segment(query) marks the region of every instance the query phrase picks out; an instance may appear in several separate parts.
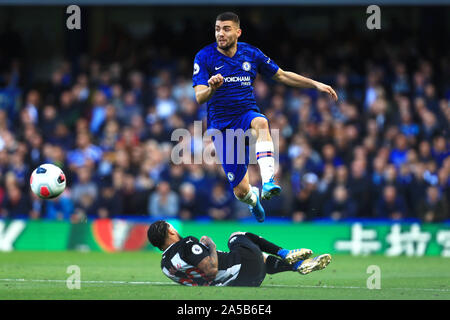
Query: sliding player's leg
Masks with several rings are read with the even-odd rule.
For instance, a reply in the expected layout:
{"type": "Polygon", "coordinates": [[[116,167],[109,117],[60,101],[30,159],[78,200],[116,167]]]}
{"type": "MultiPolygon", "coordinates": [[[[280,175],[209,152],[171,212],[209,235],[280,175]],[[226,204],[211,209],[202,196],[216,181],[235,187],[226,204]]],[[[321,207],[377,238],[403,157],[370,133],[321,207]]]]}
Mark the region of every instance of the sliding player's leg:
{"type": "Polygon", "coordinates": [[[248,240],[259,248],[263,254],[267,274],[272,274],[289,271],[296,271],[302,274],[307,274],[313,271],[323,270],[331,261],[331,256],[328,254],[323,254],[313,258],[310,258],[313,252],[309,249],[298,249],[290,250],[284,249],[258,235],[248,232],[235,232],[230,235],[228,243],[229,248],[231,249],[232,244],[243,243],[248,240]],[[247,240],[242,240],[243,235],[247,240]]]}
{"type": "Polygon", "coordinates": [[[264,259],[266,267],[266,272],[269,274],[273,274],[281,272],[292,271],[296,271],[301,274],[305,275],[311,272],[321,270],[325,268],[331,261],[331,256],[328,254],[324,254],[316,257],[303,260],[300,260],[293,264],[289,264],[284,260],[276,256],[272,255],[265,254],[264,259]]]}
{"type": "Polygon", "coordinates": [[[284,249],[269,241],[253,233],[245,232],[245,236],[251,240],[254,243],[260,247],[261,251],[271,254],[272,255],[265,255],[265,260],[267,273],[272,274],[287,271],[297,271],[302,274],[307,274],[311,272],[324,269],[331,261],[331,255],[327,254],[323,254],[312,258],[309,257],[313,254],[312,250],[303,248],[290,250],[284,249]]]}
{"type": "Polygon", "coordinates": [[[239,238],[241,243],[246,243],[244,242],[250,243],[258,248],[261,252],[263,256],[266,272],[268,274],[273,274],[281,272],[292,271],[296,271],[291,263],[290,264],[276,255],[282,248],[252,233],[246,232],[235,232],[230,235],[228,246],[231,251],[231,245],[236,243],[239,238]],[[270,253],[274,255],[266,254],[270,253]]]}
{"type": "Polygon", "coordinates": [[[302,248],[300,249],[296,249],[288,250],[290,249],[285,249],[267,240],[262,237],[255,234],[249,232],[245,232],[245,235],[254,243],[259,246],[262,251],[280,257],[284,261],[289,264],[293,264],[301,260],[304,260],[310,257],[313,253],[311,249],[302,248]]]}
{"type": "Polygon", "coordinates": [[[275,162],[274,157],[274,145],[270,133],[268,121],[264,116],[259,116],[252,119],[251,123],[251,127],[254,131],[256,135],[256,145],[255,145],[257,161],[260,168],[260,172],[263,186],[261,196],[263,200],[268,200],[273,196],[279,195],[282,188],[274,183],[275,162]]]}

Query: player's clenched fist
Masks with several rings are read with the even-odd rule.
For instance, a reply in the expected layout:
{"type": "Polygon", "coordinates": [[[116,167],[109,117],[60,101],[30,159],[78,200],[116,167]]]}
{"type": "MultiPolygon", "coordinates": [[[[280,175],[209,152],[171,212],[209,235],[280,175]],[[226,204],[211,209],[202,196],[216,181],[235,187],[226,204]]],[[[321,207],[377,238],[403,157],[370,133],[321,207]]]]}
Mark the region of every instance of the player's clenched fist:
{"type": "Polygon", "coordinates": [[[223,83],[224,79],[222,75],[220,74],[219,74],[212,76],[208,81],[208,85],[214,90],[218,89],[223,83]]]}
{"type": "Polygon", "coordinates": [[[210,248],[215,247],[215,244],[210,237],[206,236],[202,236],[200,240],[200,242],[204,244],[206,246],[210,248]]]}

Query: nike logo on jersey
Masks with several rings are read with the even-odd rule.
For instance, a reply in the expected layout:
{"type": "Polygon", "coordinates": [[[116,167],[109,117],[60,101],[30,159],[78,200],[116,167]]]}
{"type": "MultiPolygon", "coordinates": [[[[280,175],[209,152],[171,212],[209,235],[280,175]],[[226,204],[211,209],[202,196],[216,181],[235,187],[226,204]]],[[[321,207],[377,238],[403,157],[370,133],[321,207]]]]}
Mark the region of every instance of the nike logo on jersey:
{"type": "Polygon", "coordinates": [[[185,242],[187,243],[192,242],[194,242],[190,239],[185,242]]]}
{"type": "Polygon", "coordinates": [[[223,65],[219,67],[215,67],[215,69],[216,71],[222,68],[223,67],[225,66],[223,65]]]}

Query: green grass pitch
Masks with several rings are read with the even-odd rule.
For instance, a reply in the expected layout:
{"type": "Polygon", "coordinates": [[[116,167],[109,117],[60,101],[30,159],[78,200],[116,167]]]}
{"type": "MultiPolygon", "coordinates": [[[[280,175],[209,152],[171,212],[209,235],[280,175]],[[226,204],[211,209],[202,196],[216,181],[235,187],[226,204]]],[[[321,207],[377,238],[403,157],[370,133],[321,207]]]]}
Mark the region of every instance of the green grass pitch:
{"type": "Polygon", "coordinates": [[[154,252],[102,253],[97,252],[13,252],[0,254],[0,300],[9,299],[153,299],[173,300],[182,299],[244,300],[272,299],[274,300],[337,299],[450,299],[450,259],[438,257],[425,257],[421,258],[405,257],[388,258],[383,256],[355,257],[347,255],[334,255],[331,263],[326,269],[306,275],[290,272],[273,275],[268,275],[260,288],[206,287],[185,287],[173,283],[162,274],[159,266],[161,254],[154,252]],[[371,265],[378,265],[381,271],[381,289],[368,290],[366,284],[369,275],[366,268],[371,265]],[[66,285],[66,279],[70,276],[66,269],[71,265],[78,265],[81,271],[81,288],[69,290],[66,285]]]}

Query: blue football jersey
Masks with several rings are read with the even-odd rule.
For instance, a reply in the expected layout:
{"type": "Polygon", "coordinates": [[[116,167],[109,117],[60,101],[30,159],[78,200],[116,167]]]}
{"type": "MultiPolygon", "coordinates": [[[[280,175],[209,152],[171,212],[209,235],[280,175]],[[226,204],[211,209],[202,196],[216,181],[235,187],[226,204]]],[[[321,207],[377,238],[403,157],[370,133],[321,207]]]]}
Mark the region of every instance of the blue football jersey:
{"type": "Polygon", "coordinates": [[[212,75],[221,74],[224,79],[223,85],[218,89],[207,103],[207,116],[208,128],[215,128],[221,130],[225,129],[234,120],[241,115],[250,110],[259,111],[254,95],[253,88],[253,83],[258,72],[266,78],[271,78],[279,69],[278,65],[257,48],[246,43],[238,42],[236,54],[231,58],[221,53],[217,49],[217,43],[210,44],[198,52],[194,59],[193,86],[202,85],[208,86],[208,80],[212,75]]]}

